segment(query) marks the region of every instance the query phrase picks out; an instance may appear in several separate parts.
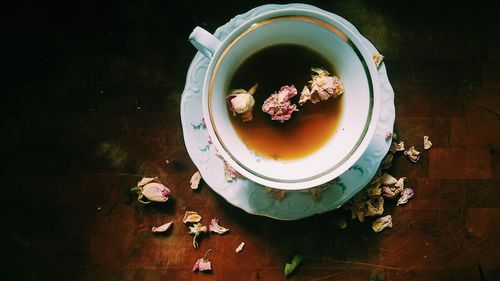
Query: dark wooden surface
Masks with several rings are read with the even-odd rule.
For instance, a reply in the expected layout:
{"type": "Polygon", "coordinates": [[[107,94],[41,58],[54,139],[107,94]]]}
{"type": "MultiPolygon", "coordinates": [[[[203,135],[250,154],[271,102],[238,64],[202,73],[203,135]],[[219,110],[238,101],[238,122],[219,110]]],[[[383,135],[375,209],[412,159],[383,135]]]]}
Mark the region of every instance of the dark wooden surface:
{"type": "Polygon", "coordinates": [[[499,6],[483,0],[461,5],[452,1],[306,1],[347,18],[386,55],[385,61],[396,96],[396,131],[405,142],[421,148],[423,135],[429,135],[435,145],[416,165],[399,155],[390,171],[395,175],[408,177],[408,185],[414,187],[416,195],[404,208],[387,204],[387,213],[393,215],[394,227],[378,234],[372,232],[369,224],[349,220],[347,230],[336,230],[332,218],[345,212],[336,211],[293,222],[283,222],[248,214],[228,203],[204,184],[197,193],[189,189],[189,178],[196,170],[184,147],[179,114],[179,104],[188,66],[196,51],[186,39],[196,24],[213,31],[233,16],[263,3],[258,1],[229,1],[225,4],[212,1],[181,1],[175,7],[165,1],[103,1],[99,3],[18,3],[14,9],[3,9],[1,112],[2,191],[0,197],[0,280],[284,280],[282,270],[295,252],[307,256],[290,280],[367,280],[374,269],[385,270],[387,280],[500,280],[500,264],[500,40],[497,28],[499,6]],[[157,176],[174,191],[171,200],[165,204],[146,206],[126,200],[125,191],[136,184],[143,175],[157,176]],[[186,210],[197,210],[206,221],[215,216],[231,231],[225,236],[210,235],[202,238],[200,249],[194,249],[181,218],[186,210]],[[192,273],[191,266],[210,247],[214,270],[211,274],[192,273]],[[150,227],[170,220],[174,221],[173,231],[165,236],[153,236],[150,227]],[[246,243],[245,250],[236,256],[233,251],[242,240],[246,243]]]}

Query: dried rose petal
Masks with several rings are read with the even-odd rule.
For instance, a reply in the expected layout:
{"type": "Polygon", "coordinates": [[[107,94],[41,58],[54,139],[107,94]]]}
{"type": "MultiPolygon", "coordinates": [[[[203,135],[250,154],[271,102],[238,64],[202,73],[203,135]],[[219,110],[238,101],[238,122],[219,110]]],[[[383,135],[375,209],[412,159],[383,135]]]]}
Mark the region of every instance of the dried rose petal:
{"type": "Polygon", "coordinates": [[[383,214],[384,208],[384,201],[383,197],[380,196],[380,197],[369,200],[366,203],[366,207],[367,211],[365,215],[368,216],[378,216],[383,214]]]}
{"type": "Polygon", "coordinates": [[[224,174],[226,181],[230,182],[239,177],[239,178],[243,178],[243,176],[232,167],[228,162],[224,160],[223,162],[224,168],[224,174]]]}
{"type": "Polygon", "coordinates": [[[431,148],[432,147],[432,143],[429,139],[429,136],[425,136],[423,137],[424,143],[424,149],[427,150],[431,148]]]}
{"type": "Polygon", "coordinates": [[[201,178],[201,175],[199,171],[195,172],[197,173],[194,173],[190,180],[191,188],[192,189],[198,189],[201,178]]]}
{"type": "Polygon", "coordinates": [[[152,227],[152,232],[156,233],[165,232],[171,227],[172,223],[172,221],[169,222],[164,224],[163,224],[157,227],[155,226],[152,227]]]}
{"type": "Polygon", "coordinates": [[[299,101],[299,104],[302,105],[310,100],[313,104],[331,98],[335,98],[343,93],[344,93],[344,88],[341,82],[338,77],[329,75],[331,74],[327,71],[319,68],[312,68],[311,70],[316,73],[316,75],[312,74],[312,79],[309,83],[309,87],[305,86],[302,91],[299,101]]]}
{"type": "Polygon", "coordinates": [[[390,148],[390,152],[395,153],[399,151],[403,151],[405,150],[404,145],[404,141],[402,141],[398,143],[395,141],[394,140],[391,144],[390,148]]]}
{"type": "Polygon", "coordinates": [[[242,251],[244,246],[245,246],[245,243],[243,242],[241,242],[235,250],[235,253],[238,253],[242,251]]]}
{"type": "Polygon", "coordinates": [[[213,218],[208,228],[209,230],[209,231],[217,233],[220,235],[221,235],[229,231],[229,229],[223,227],[218,224],[218,219],[214,218],[213,218]]]}
{"type": "Polygon", "coordinates": [[[402,194],[400,198],[398,199],[397,206],[402,205],[407,203],[409,199],[410,199],[414,196],[414,192],[413,189],[409,188],[404,188],[402,192],[402,194]]]}
{"type": "Polygon", "coordinates": [[[327,186],[321,185],[316,187],[305,189],[306,190],[301,190],[302,193],[308,193],[312,196],[313,200],[317,202],[321,200],[323,192],[325,191],[326,187],[327,186]]]}
{"type": "Polygon", "coordinates": [[[193,211],[186,211],[186,212],[183,219],[183,223],[196,223],[201,221],[201,217],[197,212],[193,211]]]}
{"type": "Polygon", "coordinates": [[[192,226],[189,227],[190,230],[189,233],[194,235],[193,240],[193,247],[196,248],[199,246],[197,239],[198,238],[200,234],[205,233],[208,231],[207,227],[200,223],[197,223],[192,226]]]}
{"type": "Polygon", "coordinates": [[[210,271],[212,270],[211,263],[207,258],[208,253],[212,250],[210,248],[205,254],[203,258],[198,259],[194,265],[192,271],[199,271],[201,272],[206,271],[210,271]]]}
{"type": "Polygon", "coordinates": [[[381,217],[379,218],[372,223],[372,229],[377,233],[383,230],[388,227],[391,228],[392,228],[393,224],[392,223],[392,219],[391,215],[387,215],[383,217],[381,217]]]}
{"type": "Polygon", "coordinates": [[[142,187],[149,183],[154,182],[160,183],[158,182],[160,182],[158,178],[159,177],[150,177],[152,178],[147,177],[143,177],[138,183],[137,185],[138,187],[142,187]]]}
{"type": "Polygon", "coordinates": [[[381,180],[383,185],[389,186],[394,184],[397,183],[397,179],[390,175],[386,173],[384,173],[381,180]]]}
{"type": "Polygon", "coordinates": [[[391,153],[388,153],[381,162],[380,167],[380,169],[387,169],[391,167],[393,158],[395,156],[391,153]]]}
{"type": "Polygon", "coordinates": [[[393,133],[389,131],[387,133],[386,131],[385,138],[387,140],[392,139],[393,135],[393,133]]]}
{"type": "Polygon", "coordinates": [[[286,85],[281,87],[278,93],[273,94],[265,100],[262,106],[262,111],[271,115],[272,120],[280,121],[282,123],[287,120],[291,118],[293,112],[298,110],[296,105],[291,103],[290,99],[296,95],[297,95],[297,89],[292,85],[288,86],[286,85]]]}
{"type": "Polygon", "coordinates": [[[266,191],[271,194],[272,197],[277,200],[280,201],[284,199],[286,194],[286,191],[284,190],[275,189],[270,187],[266,187],[266,191]]]}
{"type": "Polygon", "coordinates": [[[378,68],[382,62],[384,58],[384,56],[379,53],[375,53],[377,54],[374,54],[372,58],[374,63],[376,64],[374,65],[378,68]]]}
{"type": "Polygon", "coordinates": [[[393,186],[383,186],[382,190],[383,192],[383,196],[389,199],[393,199],[399,195],[402,191],[404,189],[400,187],[396,187],[395,185],[393,186]]]}
{"type": "Polygon", "coordinates": [[[416,163],[420,158],[420,152],[415,149],[413,145],[412,147],[411,147],[403,153],[413,162],[416,163]]]}
{"type": "Polygon", "coordinates": [[[401,177],[401,179],[400,177],[394,185],[396,187],[400,188],[404,188],[404,182],[406,179],[406,177],[401,177]]]}

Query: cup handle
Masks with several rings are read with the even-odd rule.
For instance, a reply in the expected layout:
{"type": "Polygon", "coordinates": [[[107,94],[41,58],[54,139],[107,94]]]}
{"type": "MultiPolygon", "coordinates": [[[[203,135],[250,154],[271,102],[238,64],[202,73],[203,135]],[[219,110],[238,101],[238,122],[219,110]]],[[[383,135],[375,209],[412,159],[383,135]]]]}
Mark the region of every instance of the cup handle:
{"type": "Polygon", "coordinates": [[[199,52],[209,59],[210,59],[215,52],[219,47],[221,43],[217,38],[210,33],[204,29],[200,27],[195,27],[189,37],[190,42],[197,48],[199,52]]]}

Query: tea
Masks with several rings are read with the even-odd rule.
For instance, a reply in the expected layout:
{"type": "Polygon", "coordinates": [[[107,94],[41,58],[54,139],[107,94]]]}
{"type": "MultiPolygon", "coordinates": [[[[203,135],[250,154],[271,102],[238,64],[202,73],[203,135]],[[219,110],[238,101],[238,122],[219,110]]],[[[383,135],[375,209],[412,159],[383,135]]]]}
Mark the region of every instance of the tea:
{"type": "Polygon", "coordinates": [[[284,44],[269,47],[257,52],[241,64],[236,71],[230,83],[230,89],[243,88],[249,88],[256,83],[260,84],[254,96],[255,104],[253,111],[253,120],[244,123],[240,118],[236,118],[228,111],[233,126],[240,138],[250,149],[263,156],[281,160],[290,160],[306,156],[320,149],[328,140],[337,129],[342,111],[343,95],[316,104],[308,103],[298,107],[299,112],[294,112],[291,119],[283,123],[271,120],[269,115],[260,110],[264,100],[284,85],[295,85],[299,93],[292,101],[297,103],[301,91],[311,78],[311,67],[321,67],[335,75],[334,68],[326,59],[316,52],[305,47],[297,45],[284,44]]]}

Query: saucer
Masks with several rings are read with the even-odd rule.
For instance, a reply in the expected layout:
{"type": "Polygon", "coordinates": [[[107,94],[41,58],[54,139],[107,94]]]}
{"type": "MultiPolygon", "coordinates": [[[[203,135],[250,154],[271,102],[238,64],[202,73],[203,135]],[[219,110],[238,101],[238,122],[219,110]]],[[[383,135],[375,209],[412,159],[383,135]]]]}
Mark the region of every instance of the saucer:
{"type": "MultiPolygon", "coordinates": [[[[383,63],[379,66],[378,72],[382,94],[381,111],[375,133],[366,151],[356,163],[339,177],[325,185],[320,198],[316,200],[308,192],[296,191],[287,191],[285,197],[281,200],[274,199],[265,187],[246,179],[237,178],[230,182],[226,181],[224,174],[223,160],[215,154],[203,119],[202,104],[202,91],[204,78],[209,62],[203,55],[197,53],[191,63],[187,74],[186,83],[181,100],[181,118],[184,140],[188,153],[200,172],[205,182],[216,192],[233,205],[251,214],[260,215],[282,220],[295,220],[329,211],[339,207],[367,185],[375,174],[382,160],[388,151],[391,141],[386,139],[386,134],[392,132],[395,118],[394,93],[388,79],[386,69],[383,63]]],[[[322,12],[327,16],[335,18],[343,23],[356,33],[366,46],[374,54],[378,52],[371,42],[361,35],[354,26],[339,16],[309,5],[301,4],[277,5],[270,4],[255,8],[246,13],[236,16],[227,23],[216,30],[214,34],[216,38],[221,39],[225,37],[234,29],[247,20],[262,13],[286,7],[291,7],[322,12]]]]}

